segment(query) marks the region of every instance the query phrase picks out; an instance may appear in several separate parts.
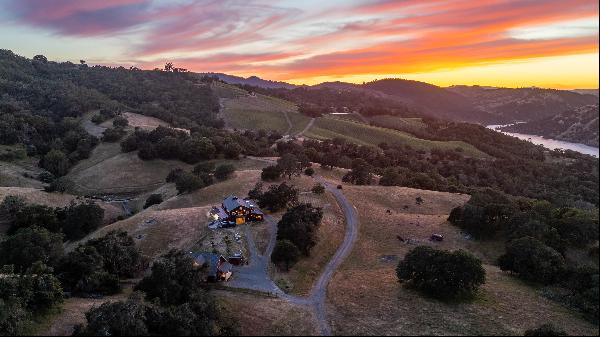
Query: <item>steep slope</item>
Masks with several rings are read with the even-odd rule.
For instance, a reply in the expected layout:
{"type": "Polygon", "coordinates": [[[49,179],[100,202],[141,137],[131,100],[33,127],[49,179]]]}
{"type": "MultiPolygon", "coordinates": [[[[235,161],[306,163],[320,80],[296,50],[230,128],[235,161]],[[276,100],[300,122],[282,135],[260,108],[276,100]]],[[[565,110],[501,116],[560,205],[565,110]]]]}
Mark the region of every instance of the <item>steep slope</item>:
{"type": "Polygon", "coordinates": [[[591,104],[597,104],[598,98],[592,95],[583,95],[575,92],[564,90],[533,88],[495,88],[476,86],[454,86],[447,89],[450,91],[462,95],[470,100],[475,108],[486,111],[496,116],[499,122],[531,121],[554,116],[565,111],[591,104]]]}
{"type": "Polygon", "coordinates": [[[533,134],[549,138],[584,144],[597,147],[599,146],[599,137],[598,133],[599,123],[599,107],[597,103],[596,105],[590,105],[577,108],[560,113],[554,116],[526,123],[513,125],[502,129],[506,131],[529,134],[533,134]]]}

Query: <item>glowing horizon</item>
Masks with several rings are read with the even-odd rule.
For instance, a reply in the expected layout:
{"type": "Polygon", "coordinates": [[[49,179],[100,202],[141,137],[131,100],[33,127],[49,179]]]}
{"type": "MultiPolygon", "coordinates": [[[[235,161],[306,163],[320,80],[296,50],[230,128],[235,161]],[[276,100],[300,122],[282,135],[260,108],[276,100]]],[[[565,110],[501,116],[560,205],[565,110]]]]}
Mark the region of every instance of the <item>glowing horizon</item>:
{"type": "Polygon", "coordinates": [[[0,47],[28,57],[41,53],[53,60],[78,62],[81,58],[92,64],[135,66],[145,69],[160,67],[167,61],[196,72],[219,72],[245,77],[252,76],[298,84],[313,84],[325,81],[343,81],[357,83],[391,77],[419,80],[441,86],[458,85],[475,85],[505,87],[544,87],[562,89],[598,88],[598,2],[589,0],[508,1],[504,0],[467,1],[413,0],[398,1],[334,0],[326,2],[307,1],[226,0],[218,1],[182,0],[59,0],[48,2],[29,0],[5,0],[0,6],[0,47]]]}

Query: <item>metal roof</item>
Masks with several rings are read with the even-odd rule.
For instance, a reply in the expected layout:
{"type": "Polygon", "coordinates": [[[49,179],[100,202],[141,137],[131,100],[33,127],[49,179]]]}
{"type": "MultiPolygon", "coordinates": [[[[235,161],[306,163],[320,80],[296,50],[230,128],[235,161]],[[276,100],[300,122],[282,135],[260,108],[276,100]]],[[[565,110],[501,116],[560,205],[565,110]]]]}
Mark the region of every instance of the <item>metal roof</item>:
{"type": "Polygon", "coordinates": [[[246,207],[248,207],[245,202],[244,199],[241,199],[236,196],[229,196],[223,200],[223,206],[225,210],[225,211],[229,212],[241,206],[246,207]]]}

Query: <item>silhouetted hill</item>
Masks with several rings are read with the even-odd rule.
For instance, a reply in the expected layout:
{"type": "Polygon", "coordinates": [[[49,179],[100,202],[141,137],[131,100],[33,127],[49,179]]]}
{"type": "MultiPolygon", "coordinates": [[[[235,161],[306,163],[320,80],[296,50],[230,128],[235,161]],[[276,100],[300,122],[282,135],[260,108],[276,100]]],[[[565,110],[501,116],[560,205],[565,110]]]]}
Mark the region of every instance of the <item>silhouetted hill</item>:
{"type": "Polygon", "coordinates": [[[495,121],[494,117],[489,114],[484,110],[476,108],[468,98],[458,93],[437,86],[422,82],[409,80],[397,79],[386,79],[370,82],[360,86],[364,88],[381,92],[400,100],[412,106],[418,107],[419,109],[432,116],[443,119],[486,123],[495,121]]]}
{"type": "Polygon", "coordinates": [[[230,84],[248,85],[253,86],[264,88],[280,88],[291,89],[296,88],[299,86],[284,82],[267,80],[262,79],[256,76],[251,76],[247,78],[221,73],[201,73],[201,75],[214,76],[218,77],[220,80],[230,84]]]}

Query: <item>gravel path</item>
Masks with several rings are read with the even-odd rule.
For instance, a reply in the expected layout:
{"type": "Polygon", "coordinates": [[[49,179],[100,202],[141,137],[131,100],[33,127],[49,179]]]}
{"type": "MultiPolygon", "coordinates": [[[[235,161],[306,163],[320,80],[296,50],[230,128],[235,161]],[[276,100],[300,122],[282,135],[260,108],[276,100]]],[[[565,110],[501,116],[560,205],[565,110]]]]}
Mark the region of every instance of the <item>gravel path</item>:
{"type": "Polygon", "coordinates": [[[295,136],[299,136],[297,137],[304,135],[313,125],[316,119],[317,118],[311,118],[311,119],[304,129],[295,136]]]}
{"type": "Polygon", "coordinates": [[[241,288],[264,292],[284,299],[293,304],[305,306],[314,313],[319,325],[319,330],[322,335],[328,336],[332,334],[331,328],[326,313],[326,295],[328,285],[337,269],[352,250],[358,234],[358,218],[354,207],[345,196],[342,191],[324,181],[321,177],[315,178],[324,185],[334,195],[346,218],[346,232],[343,242],[325,268],[315,284],[308,297],[292,296],[284,293],[271,279],[268,272],[270,257],[276,244],[277,230],[277,223],[272,217],[267,216],[266,221],[269,226],[271,237],[265,255],[261,255],[257,249],[249,226],[244,227],[247,239],[251,262],[246,266],[234,267],[234,277],[225,285],[235,288],[241,288]]]}

